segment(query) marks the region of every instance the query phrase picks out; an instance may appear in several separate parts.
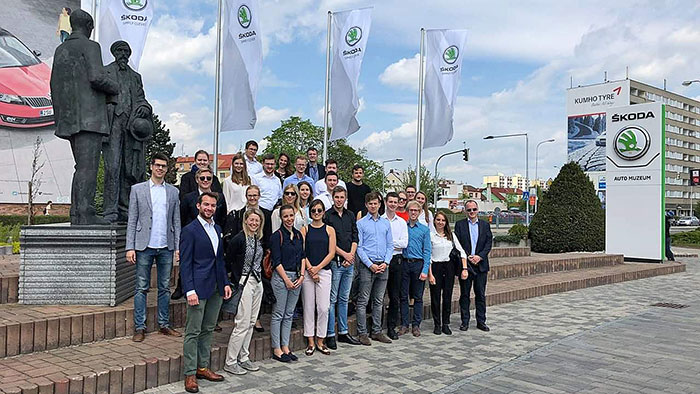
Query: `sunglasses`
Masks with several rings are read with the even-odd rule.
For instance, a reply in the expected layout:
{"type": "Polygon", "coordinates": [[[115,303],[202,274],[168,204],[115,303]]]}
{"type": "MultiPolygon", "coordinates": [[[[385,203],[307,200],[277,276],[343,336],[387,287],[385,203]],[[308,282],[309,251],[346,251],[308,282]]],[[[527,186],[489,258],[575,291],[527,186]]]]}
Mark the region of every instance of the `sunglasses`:
{"type": "Polygon", "coordinates": [[[469,209],[466,209],[467,212],[474,212],[478,211],[478,208],[473,208],[469,209]]]}
{"type": "Polygon", "coordinates": [[[296,196],[296,192],[285,192],[284,195],[289,196],[296,196]]]}
{"type": "Polygon", "coordinates": [[[322,209],[315,209],[311,210],[311,213],[315,214],[319,213],[323,213],[325,211],[322,209]]]}
{"type": "Polygon", "coordinates": [[[406,201],[406,199],[404,198],[399,198],[398,201],[406,201]]]}
{"type": "Polygon", "coordinates": [[[200,176],[199,179],[201,181],[210,181],[214,178],[211,176],[200,176]]]}

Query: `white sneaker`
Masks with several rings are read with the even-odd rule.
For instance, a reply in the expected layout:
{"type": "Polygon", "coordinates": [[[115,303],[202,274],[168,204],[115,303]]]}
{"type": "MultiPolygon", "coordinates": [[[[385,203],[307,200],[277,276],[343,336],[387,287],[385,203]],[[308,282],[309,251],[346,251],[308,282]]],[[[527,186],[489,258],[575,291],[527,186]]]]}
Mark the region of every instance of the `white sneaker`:
{"type": "Polygon", "coordinates": [[[236,375],[243,375],[247,374],[247,371],[241,367],[237,362],[236,364],[230,365],[225,365],[223,369],[225,371],[231,374],[236,375]]]}
{"type": "Polygon", "coordinates": [[[242,362],[239,361],[238,364],[240,366],[244,369],[248,371],[254,372],[260,370],[260,367],[255,364],[252,361],[249,360],[242,362]]]}

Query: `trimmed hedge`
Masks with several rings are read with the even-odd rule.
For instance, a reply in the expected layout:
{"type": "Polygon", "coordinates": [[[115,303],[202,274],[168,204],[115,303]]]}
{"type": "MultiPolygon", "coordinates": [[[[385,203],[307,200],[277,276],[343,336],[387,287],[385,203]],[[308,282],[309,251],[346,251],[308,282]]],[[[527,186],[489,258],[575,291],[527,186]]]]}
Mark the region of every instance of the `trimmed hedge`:
{"type": "Polygon", "coordinates": [[[528,235],[528,227],[522,224],[518,223],[512,226],[508,231],[508,235],[517,237],[521,239],[527,239],[528,235]]]}
{"type": "Polygon", "coordinates": [[[534,252],[555,253],[578,251],[600,251],[605,249],[605,214],[600,201],[595,192],[593,184],[576,163],[570,162],[562,167],[558,175],[551,185],[548,191],[543,194],[538,210],[530,224],[529,234],[531,241],[531,247],[534,252]]]}
{"type": "Polygon", "coordinates": [[[520,242],[523,238],[517,235],[498,235],[493,237],[493,242],[499,242],[515,244],[519,244],[520,242]]]}
{"type": "Polygon", "coordinates": [[[699,229],[694,229],[696,230],[681,233],[671,234],[672,244],[677,245],[700,246],[700,233],[699,229]]]}
{"type": "MultiPolygon", "coordinates": [[[[34,224],[40,224],[63,223],[70,222],[70,216],[51,215],[47,216],[43,215],[36,215],[34,218],[34,224]]],[[[0,225],[13,225],[17,224],[22,225],[26,225],[27,221],[27,215],[0,215],[0,225]]]]}

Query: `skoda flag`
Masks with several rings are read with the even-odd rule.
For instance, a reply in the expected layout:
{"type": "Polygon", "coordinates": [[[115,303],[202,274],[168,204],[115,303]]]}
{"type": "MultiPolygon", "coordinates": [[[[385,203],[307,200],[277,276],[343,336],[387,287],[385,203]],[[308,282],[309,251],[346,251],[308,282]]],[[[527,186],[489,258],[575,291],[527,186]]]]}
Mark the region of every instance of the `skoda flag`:
{"type": "Polygon", "coordinates": [[[443,146],[453,138],[453,122],[454,108],[461,77],[461,67],[464,47],[466,42],[466,30],[426,30],[426,70],[424,90],[425,100],[424,133],[423,148],[443,146]]]}
{"type": "Polygon", "coordinates": [[[356,132],[360,127],[356,117],[359,107],[359,100],[357,88],[361,66],[370,29],[372,8],[361,9],[333,13],[333,60],[331,72],[331,112],[332,124],[331,141],[346,137],[356,132]]]}
{"type": "Polygon", "coordinates": [[[221,131],[250,130],[254,128],[256,124],[255,98],[262,66],[262,49],[261,32],[259,28],[259,13],[258,0],[225,0],[222,44],[223,52],[221,71],[221,131]]]}
{"type": "Polygon", "coordinates": [[[97,37],[101,47],[103,61],[105,65],[113,62],[114,58],[110,51],[110,47],[115,41],[122,40],[128,43],[132,51],[129,64],[134,70],[138,70],[139,65],[148,32],[153,18],[154,0],[100,0],[100,14],[97,26],[98,30],[97,37]]]}

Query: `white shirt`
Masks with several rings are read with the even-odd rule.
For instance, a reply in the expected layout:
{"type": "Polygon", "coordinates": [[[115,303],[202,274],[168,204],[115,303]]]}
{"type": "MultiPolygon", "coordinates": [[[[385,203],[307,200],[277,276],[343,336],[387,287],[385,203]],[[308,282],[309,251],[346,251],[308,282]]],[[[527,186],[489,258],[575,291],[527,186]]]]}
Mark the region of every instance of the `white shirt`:
{"type": "Polygon", "coordinates": [[[279,201],[282,196],[282,186],[278,177],[274,173],[269,176],[262,172],[252,178],[252,183],[260,187],[260,193],[259,206],[268,210],[272,211],[277,202],[279,201]]]}
{"type": "MultiPolygon", "coordinates": [[[[314,186],[314,196],[317,197],[327,191],[327,186],[325,182],[325,178],[317,181],[314,186]]],[[[337,186],[341,186],[347,190],[347,188],[345,182],[339,179],[337,185],[337,186]]],[[[331,190],[327,192],[331,193],[333,191],[331,190]]],[[[329,206],[328,209],[330,208],[329,206]]]]}
{"type": "Polygon", "coordinates": [[[248,186],[240,185],[234,182],[228,177],[224,179],[222,187],[223,194],[227,204],[227,213],[231,213],[229,212],[242,209],[246,205],[247,201],[245,195],[248,186]]]}
{"type": "MultiPolygon", "coordinates": [[[[271,231],[274,232],[278,230],[282,226],[282,221],[279,215],[279,207],[274,210],[272,214],[271,225],[271,231]]],[[[295,213],[295,218],[293,227],[298,230],[302,230],[300,229],[308,223],[301,210],[295,213]]]]}
{"type": "Polygon", "coordinates": [[[149,243],[147,247],[157,249],[167,247],[167,197],[165,183],[158,185],[149,180],[149,184],[152,210],[152,220],[149,243]]]}
{"type": "Polygon", "coordinates": [[[393,245],[394,249],[392,255],[402,254],[403,249],[408,246],[408,239],[409,241],[407,222],[402,218],[395,214],[393,219],[389,219],[386,213],[381,216],[385,218],[390,222],[392,233],[393,245]]]}
{"type": "MultiPolygon", "coordinates": [[[[434,262],[440,262],[449,261],[449,256],[451,251],[453,247],[453,242],[444,237],[439,235],[435,232],[431,231],[430,235],[431,243],[431,260],[434,262]]],[[[467,255],[461,245],[458,241],[454,242],[454,247],[459,251],[461,258],[466,258],[467,255]]]]}
{"type": "Polygon", "coordinates": [[[263,168],[262,164],[255,159],[251,160],[248,159],[245,155],[246,168],[249,176],[252,177],[258,174],[263,172],[263,168]]]}
{"type": "Polygon", "coordinates": [[[324,206],[324,210],[328,210],[333,207],[333,199],[331,193],[327,191],[325,191],[321,194],[316,196],[315,198],[321,200],[324,206]]]}
{"type": "MultiPolygon", "coordinates": [[[[219,238],[216,232],[215,226],[214,222],[209,223],[198,214],[197,218],[200,223],[203,227],[209,238],[215,255],[217,254],[219,242],[219,238]]],[[[197,294],[195,290],[191,290],[186,293],[186,296],[189,296],[193,294],[197,294]]]]}
{"type": "MultiPolygon", "coordinates": [[[[422,209],[421,212],[418,218],[418,222],[427,226],[431,232],[435,232],[436,231],[434,225],[432,215],[429,213],[430,216],[426,220],[425,213],[422,209]]],[[[439,260],[434,260],[437,261],[441,261],[439,260]]]]}

